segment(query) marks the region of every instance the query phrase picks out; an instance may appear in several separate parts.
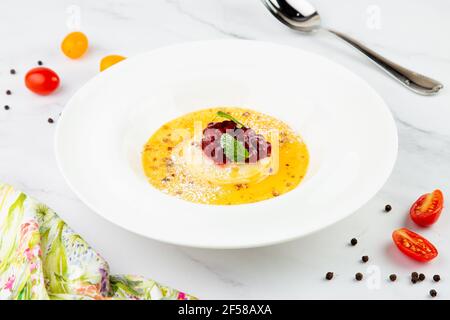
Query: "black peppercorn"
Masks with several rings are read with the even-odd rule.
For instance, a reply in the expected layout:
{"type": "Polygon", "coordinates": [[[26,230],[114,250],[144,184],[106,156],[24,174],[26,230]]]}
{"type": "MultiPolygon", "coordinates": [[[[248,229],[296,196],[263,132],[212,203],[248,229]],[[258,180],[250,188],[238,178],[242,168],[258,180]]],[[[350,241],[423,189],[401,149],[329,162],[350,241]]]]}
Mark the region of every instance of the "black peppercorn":
{"type": "Polygon", "coordinates": [[[357,281],[361,281],[363,278],[363,274],[358,272],[358,273],[355,274],[355,278],[357,281]]]}
{"type": "Polygon", "coordinates": [[[429,293],[432,298],[433,296],[433,298],[437,296],[437,291],[433,289],[429,291],[429,293]]]}
{"type": "Polygon", "coordinates": [[[413,279],[418,280],[419,278],[419,274],[416,272],[412,272],[411,275],[411,279],[413,279]]]}
{"type": "Polygon", "coordinates": [[[437,274],[433,276],[433,280],[436,282],[439,282],[440,280],[440,275],[437,275],[437,274]]]}
{"type": "Polygon", "coordinates": [[[48,123],[54,123],[54,120],[52,118],[48,118],[48,123]]]}
{"type": "Polygon", "coordinates": [[[326,280],[331,280],[332,279],[334,275],[333,272],[327,272],[326,275],[326,280]]]}
{"type": "Polygon", "coordinates": [[[350,242],[352,246],[355,246],[357,243],[358,242],[356,238],[352,238],[350,242]]]}
{"type": "Polygon", "coordinates": [[[369,261],[369,257],[367,256],[362,256],[361,260],[362,258],[362,262],[366,263],[367,262],[369,261]]]}
{"type": "Polygon", "coordinates": [[[392,210],[392,206],[388,204],[388,205],[385,206],[385,210],[386,212],[390,212],[392,210]]]}
{"type": "Polygon", "coordinates": [[[11,108],[7,105],[5,105],[4,108],[5,110],[9,110],[11,108]]]}
{"type": "Polygon", "coordinates": [[[11,90],[6,90],[6,94],[9,95],[13,94],[12,93],[11,90]]]}
{"type": "Polygon", "coordinates": [[[40,60],[36,63],[40,66],[44,65],[42,64],[44,63],[40,60]]]}
{"type": "Polygon", "coordinates": [[[419,274],[419,279],[418,277],[419,281],[421,281],[425,280],[425,277],[426,279],[425,275],[422,273],[419,274]]]}
{"type": "Polygon", "coordinates": [[[15,73],[16,75],[16,70],[15,69],[11,69],[10,72],[10,74],[14,75],[15,73]]]}
{"type": "Polygon", "coordinates": [[[396,274],[395,274],[391,274],[389,277],[390,281],[394,282],[395,280],[396,282],[397,276],[396,274]]]}

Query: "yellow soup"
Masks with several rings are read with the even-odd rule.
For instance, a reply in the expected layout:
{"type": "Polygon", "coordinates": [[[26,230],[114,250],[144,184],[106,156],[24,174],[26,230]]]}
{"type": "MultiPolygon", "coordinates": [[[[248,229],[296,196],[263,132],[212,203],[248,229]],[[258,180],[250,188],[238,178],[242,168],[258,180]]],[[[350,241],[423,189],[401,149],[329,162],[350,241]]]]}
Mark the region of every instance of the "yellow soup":
{"type": "Polygon", "coordinates": [[[190,113],[175,119],[162,126],[153,134],[145,145],[142,155],[142,160],[144,171],[151,185],[166,193],[191,202],[218,205],[232,205],[250,203],[264,200],[279,196],[292,190],[298,186],[306,173],[309,159],[308,150],[302,140],[291,128],[281,121],[267,115],[251,110],[239,108],[224,107],[206,109],[190,113]],[[246,127],[252,129],[270,143],[272,151],[270,156],[253,163],[237,163],[217,164],[205,155],[201,148],[202,130],[207,127],[208,123],[227,120],[217,115],[219,111],[230,115],[246,127]]]}

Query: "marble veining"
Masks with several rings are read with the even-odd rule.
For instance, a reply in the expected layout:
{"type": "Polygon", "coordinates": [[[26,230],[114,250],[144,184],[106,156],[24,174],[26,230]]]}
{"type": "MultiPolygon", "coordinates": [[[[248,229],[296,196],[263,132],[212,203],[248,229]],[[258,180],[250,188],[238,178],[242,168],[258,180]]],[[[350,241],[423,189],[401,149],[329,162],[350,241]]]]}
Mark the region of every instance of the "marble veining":
{"type": "Polygon", "coordinates": [[[312,298],[387,299],[391,298],[426,299],[431,288],[435,288],[441,298],[450,298],[450,213],[446,209],[437,225],[420,231],[440,248],[440,257],[430,264],[420,265],[404,258],[391,244],[390,235],[394,229],[404,226],[419,230],[406,219],[408,208],[418,195],[439,186],[450,198],[450,43],[447,39],[450,22],[446,16],[450,9],[450,2],[438,0],[421,1],[417,0],[311,0],[320,11],[324,24],[350,34],[392,59],[442,81],[446,87],[437,97],[419,97],[395,83],[356,52],[330,35],[304,36],[291,31],[274,19],[258,0],[129,0],[90,1],[86,0],[45,0],[41,1],[1,0],[0,5],[0,36],[3,44],[0,50],[0,180],[12,184],[47,203],[109,261],[113,272],[142,274],[202,298],[312,298]],[[320,54],[345,66],[363,78],[376,89],[391,108],[398,126],[400,143],[398,160],[392,175],[378,195],[350,217],[331,227],[302,239],[270,247],[240,250],[218,251],[176,247],[137,236],[107,222],[86,207],[70,190],[58,170],[53,152],[53,137],[55,125],[47,122],[48,117],[56,119],[71,95],[98,71],[98,61],[104,55],[114,53],[130,56],[150,49],[181,42],[219,38],[255,39],[298,47],[320,54]],[[47,97],[37,97],[28,92],[21,83],[26,70],[36,65],[37,59],[60,73],[63,85],[57,94],[47,97]],[[59,42],[75,23],[87,33],[93,48],[81,61],[68,61],[59,51],[59,42]],[[443,280],[436,285],[429,280],[412,286],[408,277],[411,271],[424,272],[429,278],[438,272],[443,280]],[[373,283],[366,281],[356,283],[353,279],[356,272],[362,272],[379,280],[373,283]],[[323,279],[327,271],[335,271],[335,279],[329,283],[323,279]],[[397,283],[391,283],[386,279],[390,273],[398,273],[397,283]],[[358,246],[350,247],[348,243],[353,236],[359,238],[358,246]],[[388,202],[394,207],[391,213],[384,213],[383,209],[388,202]],[[361,255],[370,255],[367,265],[360,262],[361,255]],[[8,88],[14,92],[10,97],[3,94],[8,88]],[[10,68],[18,70],[16,75],[9,75],[10,68]],[[3,105],[9,105],[11,110],[5,111],[3,105]],[[70,16],[76,10],[80,16],[70,16]]]}

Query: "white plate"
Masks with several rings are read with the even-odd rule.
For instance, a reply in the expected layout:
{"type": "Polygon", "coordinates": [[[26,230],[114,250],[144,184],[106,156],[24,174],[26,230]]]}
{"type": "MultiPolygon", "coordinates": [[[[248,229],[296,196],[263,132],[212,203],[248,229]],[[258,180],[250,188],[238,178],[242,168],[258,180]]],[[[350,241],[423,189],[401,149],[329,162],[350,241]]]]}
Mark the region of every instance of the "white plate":
{"type": "Polygon", "coordinates": [[[364,81],[341,66],[317,55],[293,48],[260,42],[227,40],[190,43],[160,49],[126,60],[103,72],[87,83],[68,103],[59,122],[56,135],[56,155],[62,173],[73,190],[89,207],[108,220],[124,228],[147,237],[175,244],[208,248],[241,248],[268,245],[300,237],[328,226],[350,215],[374,196],[390,175],[397,155],[397,130],[390,111],[378,94],[364,81]],[[302,135],[308,145],[311,158],[309,171],[303,182],[295,190],[276,198],[252,204],[229,206],[213,206],[190,203],[162,193],[147,182],[141,167],[141,149],[154,131],[167,121],[191,111],[212,106],[239,106],[263,112],[285,121],[302,135]]]}

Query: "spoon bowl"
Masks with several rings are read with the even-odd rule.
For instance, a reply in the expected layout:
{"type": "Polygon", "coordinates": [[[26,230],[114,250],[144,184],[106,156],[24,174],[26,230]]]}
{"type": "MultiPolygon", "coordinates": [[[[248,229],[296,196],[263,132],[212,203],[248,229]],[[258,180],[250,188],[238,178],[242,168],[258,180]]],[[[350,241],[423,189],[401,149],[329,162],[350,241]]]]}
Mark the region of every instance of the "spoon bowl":
{"type": "Polygon", "coordinates": [[[303,32],[308,33],[319,30],[321,27],[321,20],[320,16],[314,7],[307,2],[303,0],[263,0],[263,2],[270,12],[281,22],[291,28],[303,32]]]}

